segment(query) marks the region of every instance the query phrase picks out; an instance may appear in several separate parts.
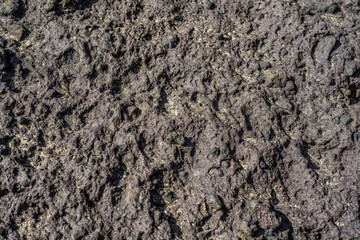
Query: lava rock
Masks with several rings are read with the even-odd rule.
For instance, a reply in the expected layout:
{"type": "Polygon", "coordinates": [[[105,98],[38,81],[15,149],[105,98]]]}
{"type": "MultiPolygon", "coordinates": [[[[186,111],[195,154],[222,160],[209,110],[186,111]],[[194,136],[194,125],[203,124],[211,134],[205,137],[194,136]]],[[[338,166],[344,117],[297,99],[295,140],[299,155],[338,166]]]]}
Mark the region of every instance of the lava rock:
{"type": "Polygon", "coordinates": [[[314,55],[315,59],[318,63],[325,64],[326,64],[329,58],[330,54],[332,50],[335,46],[336,42],[336,38],[333,36],[326,36],[320,40],[316,47],[314,55]]]}
{"type": "Polygon", "coordinates": [[[164,47],[169,48],[175,48],[178,44],[180,40],[177,34],[173,34],[165,36],[162,39],[162,43],[164,47]]]}

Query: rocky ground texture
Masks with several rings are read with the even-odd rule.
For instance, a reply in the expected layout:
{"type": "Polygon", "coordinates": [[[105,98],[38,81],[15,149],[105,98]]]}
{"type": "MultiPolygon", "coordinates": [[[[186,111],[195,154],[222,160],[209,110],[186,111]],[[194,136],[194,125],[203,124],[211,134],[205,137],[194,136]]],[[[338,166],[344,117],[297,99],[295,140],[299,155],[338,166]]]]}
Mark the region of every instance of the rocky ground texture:
{"type": "Polygon", "coordinates": [[[359,188],[360,178],[360,2],[356,0],[98,0],[0,0],[0,239],[231,239],[360,239],[359,188]]]}

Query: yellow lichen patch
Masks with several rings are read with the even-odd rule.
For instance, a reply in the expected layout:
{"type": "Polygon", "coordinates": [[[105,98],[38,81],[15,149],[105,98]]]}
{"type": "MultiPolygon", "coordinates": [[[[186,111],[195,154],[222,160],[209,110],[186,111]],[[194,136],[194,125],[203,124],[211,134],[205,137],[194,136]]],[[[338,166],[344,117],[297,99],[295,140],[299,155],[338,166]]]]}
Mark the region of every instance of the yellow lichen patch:
{"type": "Polygon", "coordinates": [[[337,17],[337,15],[331,14],[325,14],[321,15],[322,16],[320,17],[324,20],[328,21],[337,26],[344,26],[351,25],[351,22],[346,19],[345,20],[342,16],[341,18],[337,17]]]}
{"type": "Polygon", "coordinates": [[[178,116],[182,111],[183,113],[183,107],[180,102],[180,100],[181,100],[179,96],[171,96],[171,94],[168,98],[168,102],[165,104],[165,108],[167,113],[169,116],[169,117],[174,118],[178,116]]]}
{"type": "Polygon", "coordinates": [[[30,219],[26,220],[18,225],[18,233],[19,233],[21,237],[26,237],[26,239],[32,239],[31,235],[31,230],[34,226],[35,224],[35,220],[34,219],[30,219]]]}

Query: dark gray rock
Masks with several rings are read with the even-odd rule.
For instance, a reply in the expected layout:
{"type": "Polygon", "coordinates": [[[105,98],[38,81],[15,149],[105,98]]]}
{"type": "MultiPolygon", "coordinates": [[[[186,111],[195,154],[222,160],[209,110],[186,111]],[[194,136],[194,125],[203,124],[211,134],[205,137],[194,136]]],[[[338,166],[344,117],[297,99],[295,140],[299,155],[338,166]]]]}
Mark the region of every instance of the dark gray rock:
{"type": "Polygon", "coordinates": [[[340,117],[340,122],[344,124],[345,125],[347,125],[353,121],[353,120],[350,114],[344,114],[344,115],[340,117]]]}
{"type": "Polygon", "coordinates": [[[336,38],[333,36],[326,36],[319,41],[316,47],[314,54],[315,59],[318,63],[325,64],[326,64],[329,58],[330,54],[332,50],[335,46],[336,42],[336,38]]]}

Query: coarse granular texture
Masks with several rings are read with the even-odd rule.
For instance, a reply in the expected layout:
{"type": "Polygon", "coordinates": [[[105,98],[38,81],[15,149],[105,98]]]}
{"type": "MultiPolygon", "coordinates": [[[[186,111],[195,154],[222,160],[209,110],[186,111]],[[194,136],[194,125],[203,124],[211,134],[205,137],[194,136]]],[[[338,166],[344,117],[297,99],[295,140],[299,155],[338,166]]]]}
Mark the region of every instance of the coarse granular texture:
{"type": "Polygon", "coordinates": [[[359,197],[360,153],[360,2],[355,0],[66,0],[0,0],[0,239],[12,240],[79,239],[216,239],[220,240],[305,239],[360,239],[359,197]]]}

